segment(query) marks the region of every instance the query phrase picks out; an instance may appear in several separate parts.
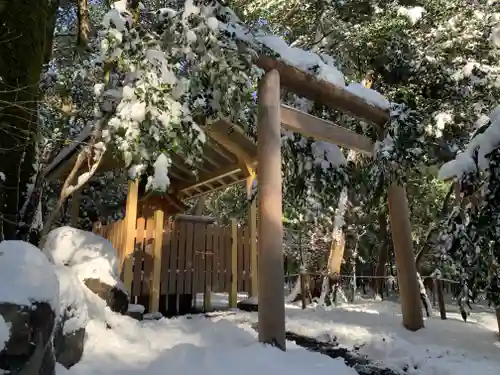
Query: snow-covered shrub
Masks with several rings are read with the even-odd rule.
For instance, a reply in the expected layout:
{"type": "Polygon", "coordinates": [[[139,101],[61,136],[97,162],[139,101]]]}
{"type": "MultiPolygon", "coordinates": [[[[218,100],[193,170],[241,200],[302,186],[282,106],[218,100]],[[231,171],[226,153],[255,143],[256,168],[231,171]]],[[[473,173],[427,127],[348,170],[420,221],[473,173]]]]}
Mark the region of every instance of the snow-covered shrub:
{"type": "Polygon", "coordinates": [[[458,183],[462,195],[467,203],[460,209],[456,209],[448,219],[448,227],[441,236],[441,241],[448,257],[455,261],[461,277],[462,288],[468,293],[467,298],[474,300],[484,291],[489,303],[500,309],[500,230],[500,154],[500,111],[498,106],[490,115],[488,120],[473,133],[466,149],[457,155],[455,159],[444,165],[440,171],[440,178],[445,179],[453,179],[458,183]]]}

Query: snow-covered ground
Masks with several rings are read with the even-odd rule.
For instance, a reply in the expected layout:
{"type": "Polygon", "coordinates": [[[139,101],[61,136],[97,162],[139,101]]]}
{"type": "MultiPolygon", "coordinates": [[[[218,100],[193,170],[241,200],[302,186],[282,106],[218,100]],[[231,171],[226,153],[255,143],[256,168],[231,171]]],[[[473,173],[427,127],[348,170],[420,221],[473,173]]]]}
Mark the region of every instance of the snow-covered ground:
{"type": "MultiPolygon", "coordinates": [[[[71,369],[67,375],[90,374],[180,374],[191,375],[198,372],[225,374],[274,374],[278,372],[289,374],[308,373],[338,375],[357,374],[354,370],[344,365],[343,360],[334,360],[326,356],[309,352],[288,341],[287,353],[259,345],[252,326],[257,320],[257,314],[233,311],[213,315],[210,319],[198,316],[137,322],[126,317],[114,316],[111,331],[102,322],[92,321],[87,327],[88,339],[82,361],[71,369]]],[[[441,321],[437,315],[426,321],[426,328],[417,332],[409,332],[402,327],[399,307],[396,303],[364,300],[330,309],[310,308],[304,311],[294,305],[287,305],[287,330],[326,341],[336,337],[342,347],[361,346],[360,352],[379,364],[400,372],[409,365],[406,373],[412,375],[469,375],[474,372],[481,375],[498,375],[500,368],[500,343],[496,334],[496,317],[488,312],[473,312],[465,324],[457,313],[448,313],[448,321],[441,321]]],[[[215,294],[211,297],[215,307],[222,307],[225,303],[224,295],[215,294]]],[[[67,371],[59,367],[58,375],[67,371]]]]}
{"type": "MultiPolygon", "coordinates": [[[[287,330],[298,334],[315,338],[322,341],[331,341],[336,337],[341,346],[349,348],[361,347],[360,353],[366,355],[382,367],[387,367],[400,372],[409,365],[407,374],[424,375],[469,375],[473,370],[482,375],[500,374],[500,343],[495,314],[484,309],[472,313],[465,324],[458,313],[448,312],[446,321],[440,320],[438,311],[434,311],[433,317],[425,320],[425,328],[416,332],[410,332],[403,327],[400,306],[395,303],[387,301],[359,300],[354,304],[347,304],[332,308],[311,308],[304,310],[295,305],[287,305],[286,314],[286,322],[287,330]]],[[[235,315],[228,315],[223,318],[237,322],[256,323],[257,315],[253,313],[239,313],[235,315]]]]}
{"type": "Polygon", "coordinates": [[[246,323],[238,323],[224,318],[210,319],[199,316],[138,322],[127,317],[115,315],[111,323],[113,329],[106,329],[105,324],[98,321],[91,321],[87,326],[88,337],[82,361],[67,371],[61,365],[57,369],[57,375],[119,374],[171,375],[218,374],[259,375],[274,374],[301,375],[311,372],[318,375],[356,375],[355,371],[344,364],[342,360],[335,360],[323,355],[309,352],[302,348],[290,343],[287,352],[258,344],[256,332],[246,323]]]}

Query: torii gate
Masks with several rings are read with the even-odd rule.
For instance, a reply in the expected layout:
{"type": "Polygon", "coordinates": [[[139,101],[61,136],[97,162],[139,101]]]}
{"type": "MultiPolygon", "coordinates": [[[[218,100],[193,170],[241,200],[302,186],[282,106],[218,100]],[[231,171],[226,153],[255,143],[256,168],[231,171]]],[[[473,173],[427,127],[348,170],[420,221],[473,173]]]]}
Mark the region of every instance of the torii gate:
{"type": "MultiPolygon", "coordinates": [[[[369,138],[332,123],[280,104],[280,84],[299,95],[341,111],[376,126],[380,137],[384,134],[383,126],[389,119],[389,112],[369,104],[362,99],[330,83],[319,80],[313,76],[277,60],[261,56],[255,64],[267,72],[260,82],[258,94],[258,117],[257,132],[259,196],[258,245],[259,250],[258,263],[259,276],[258,283],[258,295],[259,299],[258,322],[259,341],[275,345],[285,350],[285,310],[283,302],[284,298],[284,273],[282,243],[283,237],[282,210],[281,151],[281,125],[288,130],[296,132],[370,155],[373,153],[373,143],[369,138]]],[[[388,200],[390,220],[397,267],[397,275],[400,281],[400,294],[404,327],[410,330],[415,331],[423,327],[423,318],[420,303],[407,199],[404,187],[394,183],[388,188],[388,200]]]]}

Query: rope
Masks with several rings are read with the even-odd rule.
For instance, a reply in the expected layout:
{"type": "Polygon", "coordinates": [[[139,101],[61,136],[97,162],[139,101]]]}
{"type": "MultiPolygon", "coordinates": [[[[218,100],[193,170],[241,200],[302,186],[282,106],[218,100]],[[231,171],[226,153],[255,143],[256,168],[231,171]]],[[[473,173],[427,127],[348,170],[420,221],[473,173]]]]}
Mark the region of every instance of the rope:
{"type": "MultiPolygon", "coordinates": [[[[396,279],[396,277],[394,276],[355,276],[356,279],[388,279],[392,278],[396,279]]],[[[452,283],[455,284],[459,284],[459,282],[454,280],[447,279],[428,276],[429,277],[424,277],[425,279],[440,280],[444,282],[452,283]]],[[[307,272],[304,274],[312,275],[316,275],[325,276],[325,274],[320,272],[307,272]]],[[[337,277],[344,278],[354,278],[354,276],[350,275],[345,275],[341,274],[337,277]]],[[[299,273],[295,273],[293,274],[286,274],[285,277],[290,277],[297,276],[301,275],[299,273]]]]}

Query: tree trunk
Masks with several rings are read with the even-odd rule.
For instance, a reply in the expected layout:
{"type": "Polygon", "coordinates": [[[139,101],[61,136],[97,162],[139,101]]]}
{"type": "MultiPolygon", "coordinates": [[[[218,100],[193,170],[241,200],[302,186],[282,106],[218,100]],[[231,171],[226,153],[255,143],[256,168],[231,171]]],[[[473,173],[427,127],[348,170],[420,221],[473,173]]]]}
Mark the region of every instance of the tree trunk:
{"type": "Polygon", "coordinates": [[[387,217],[386,212],[381,211],[378,215],[378,219],[380,230],[379,234],[381,247],[380,246],[379,256],[375,273],[375,290],[376,294],[383,298],[383,291],[385,283],[386,269],[386,264],[388,260],[389,250],[388,232],[387,221],[387,217]]]}
{"type": "Polygon", "coordinates": [[[3,228],[5,239],[16,239],[17,224],[19,220],[19,212],[24,203],[27,186],[34,173],[33,165],[37,132],[37,103],[39,96],[39,84],[46,51],[47,20],[50,16],[49,0],[19,0],[7,2],[4,8],[0,12],[0,34],[2,38],[0,45],[0,152],[4,157],[8,154],[9,162],[3,164],[1,168],[6,177],[4,193],[4,200],[5,204],[2,210],[3,219],[3,228]]]}
{"type": "Polygon", "coordinates": [[[88,47],[90,34],[90,28],[89,13],[88,0],[78,0],[77,13],[78,24],[77,37],[77,46],[85,49],[88,47]]]}

